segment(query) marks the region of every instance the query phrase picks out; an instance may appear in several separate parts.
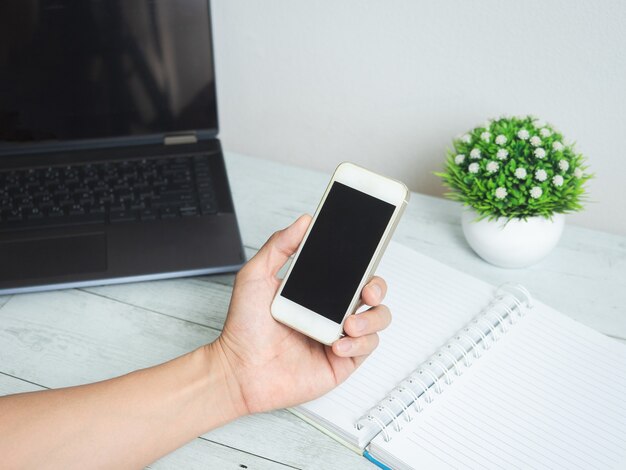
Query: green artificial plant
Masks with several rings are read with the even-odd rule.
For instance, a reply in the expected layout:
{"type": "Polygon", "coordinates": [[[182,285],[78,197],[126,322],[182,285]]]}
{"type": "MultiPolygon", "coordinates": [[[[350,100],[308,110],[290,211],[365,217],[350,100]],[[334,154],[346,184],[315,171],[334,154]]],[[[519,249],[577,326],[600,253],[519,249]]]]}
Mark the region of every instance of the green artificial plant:
{"type": "Polygon", "coordinates": [[[581,210],[585,194],[585,182],[593,176],[585,172],[585,158],[575,152],[573,144],[567,144],[562,135],[550,125],[531,116],[493,119],[453,140],[453,149],[448,151],[444,171],[436,174],[451,191],[446,196],[474,209],[481,218],[493,219],[503,217],[508,219],[538,216],[549,218],[556,213],[567,213],[581,210]]]}

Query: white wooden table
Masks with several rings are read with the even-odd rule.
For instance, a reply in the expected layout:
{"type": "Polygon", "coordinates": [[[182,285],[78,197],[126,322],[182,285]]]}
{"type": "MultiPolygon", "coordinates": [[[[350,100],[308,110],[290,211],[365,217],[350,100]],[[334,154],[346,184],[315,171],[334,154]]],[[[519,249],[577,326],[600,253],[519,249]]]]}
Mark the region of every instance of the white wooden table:
{"type": "MultiPolygon", "coordinates": [[[[0,395],[5,394],[66,386],[105,379],[168,360],[213,340],[218,336],[226,314],[234,275],[203,277],[0,297],[0,395]]],[[[414,193],[394,240],[493,284],[514,280],[522,281],[538,298],[577,320],[626,343],[626,237],[566,225],[561,243],[550,256],[540,264],[524,270],[504,270],[486,264],[473,253],[464,240],[459,223],[461,208],[455,203],[414,193]]],[[[376,468],[368,462],[284,410],[244,418],[203,436],[152,465],[156,468],[276,469],[281,468],[376,468]]],[[[235,203],[248,256],[252,256],[272,232],[287,225],[304,212],[313,213],[330,175],[230,153],[226,155],[235,203]]]]}

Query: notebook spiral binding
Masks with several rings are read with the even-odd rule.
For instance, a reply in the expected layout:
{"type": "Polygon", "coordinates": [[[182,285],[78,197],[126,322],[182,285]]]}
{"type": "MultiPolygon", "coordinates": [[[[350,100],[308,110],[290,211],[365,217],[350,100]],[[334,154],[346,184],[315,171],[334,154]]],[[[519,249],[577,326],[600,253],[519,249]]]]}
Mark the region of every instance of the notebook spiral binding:
{"type": "Polygon", "coordinates": [[[451,384],[459,376],[510,330],[533,306],[533,300],[527,289],[519,284],[507,283],[500,286],[491,302],[481,312],[442,347],[431,356],[399,384],[380,402],[354,423],[357,430],[373,426],[382,433],[383,439],[387,442],[391,440],[390,428],[397,432],[402,431],[402,421],[409,422],[414,418],[411,409],[419,413],[451,384]]]}

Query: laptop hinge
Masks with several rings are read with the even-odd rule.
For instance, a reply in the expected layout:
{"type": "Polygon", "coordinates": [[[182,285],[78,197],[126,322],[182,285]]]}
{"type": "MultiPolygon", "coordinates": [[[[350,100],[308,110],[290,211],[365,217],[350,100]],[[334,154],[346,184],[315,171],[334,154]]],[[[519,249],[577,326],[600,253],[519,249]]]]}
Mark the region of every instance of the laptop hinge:
{"type": "Polygon", "coordinates": [[[170,145],[191,144],[198,143],[197,135],[195,133],[191,134],[181,134],[165,136],[164,139],[164,145],[170,145]]]}

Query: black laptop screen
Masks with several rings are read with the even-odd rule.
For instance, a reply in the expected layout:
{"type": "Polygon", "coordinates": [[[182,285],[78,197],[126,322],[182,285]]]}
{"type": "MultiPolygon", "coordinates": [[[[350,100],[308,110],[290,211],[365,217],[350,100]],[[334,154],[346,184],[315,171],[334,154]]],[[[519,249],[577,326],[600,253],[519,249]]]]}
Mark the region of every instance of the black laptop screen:
{"type": "Polygon", "coordinates": [[[9,143],[101,138],[159,134],[198,129],[217,131],[217,118],[209,8],[208,0],[5,0],[0,3],[0,145],[9,143]]]}

